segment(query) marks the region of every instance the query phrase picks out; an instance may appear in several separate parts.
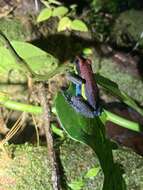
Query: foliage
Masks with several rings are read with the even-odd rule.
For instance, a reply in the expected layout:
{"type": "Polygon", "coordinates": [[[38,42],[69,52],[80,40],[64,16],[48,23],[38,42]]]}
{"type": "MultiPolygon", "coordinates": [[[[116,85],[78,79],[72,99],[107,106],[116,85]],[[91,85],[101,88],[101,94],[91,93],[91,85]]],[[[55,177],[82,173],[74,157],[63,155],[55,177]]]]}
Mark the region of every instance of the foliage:
{"type": "Polygon", "coordinates": [[[112,150],[112,149],[116,147],[106,138],[104,125],[102,122],[104,115],[100,117],[96,117],[93,119],[84,117],[78,113],[75,112],[65,100],[61,93],[59,93],[57,97],[55,102],[56,106],[57,114],[61,124],[65,131],[74,139],[90,146],[95,152],[99,160],[102,170],[104,174],[104,179],[103,190],[107,190],[107,189],[111,190],[116,189],[113,187],[117,187],[117,189],[121,190],[126,189],[124,185],[124,181],[122,177],[123,172],[122,171],[120,167],[113,161],[112,150]],[[68,114],[71,117],[67,117],[68,114]]]}
{"type": "Polygon", "coordinates": [[[73,190],[79,190],[83,189],[84,185],[84,183],[82,179],[78,179],[80,180],[76,180],[69,184],[69,187],[73,190]]]}
{"type": "MultiPolygon", "coordinates": [[[[117,124],[121,124],[120,125],[125,127],[130,126],[130,129],[137,129],[137,131],[140,131],[140,127],[138,124],[138,127],[134,125],[127,121],[128,120],[124,121],[122,119],[118,117],[118,119],[110,113],[107,111],[103,109],[101,116],[98,116],[93,119],[84,117],[79,113],[76,112],[65,99],[63,95],[60,92],[57,96],[55,103],[57,114],[60,122],[63,128],[68,134],[70,137],[76,140],[86,144],[90,146],[95,152],[99,160],[102,170],[104,174],[104,179],[103,190],[106,189],[112,190],[116,188],[117,189],[122,189],[120,190],[126,189],[126,187],[122,176],[123,172],[120,166],[116,163],[114,163],[112,152],[112,151],[115,147],[115,146],[112,142],[108,140],[105,134],[105,127],[104,125],[108,119],[114,122],[114,119],[118,121],[117,124]],[[113,176],[109,174],[113,174],[114,172],[114,176],[113,176]],[[71,117],[67,118],[67,116],[68,115],[71,117]],[[118,179],[118,185],[117,182],[117,177],[118,179]],[[64,113],[65,109],[67,111],[64,113]]],[[[96,81],[106,89],[110,91],[113,94],[117,96],[120,100],[129,105],[135,109],[140,111],[141,115],[143,112],[137,105],[134,101],[134,100],[129,97],[124,93],[119,90],[117,85],[109,81],[105,78],[99,75],[100,76],[96,76],[96,81]]],[[[70,94],[74,94],[73,90],[71,85],[71,87],[68,93],[70,94]]],[[[79,189],[81,188],[80,185],[83,183],[79,183],[79,189]]]]}
{"type": "Polygon", "coordinates": [[[76,8],[76,5],[71,5],[68,9],[68,7],[63,6],[61,2],[56,0],[49,0],[47,1],[43,0],[42,3],[47,7],[42,10],[37,18],[37,22],[41,22],[47,20],[52,17],[57,17],[59,20],[58,26],[57,28],[59,32],[67,30],[72,31],[72,30],[77,31],[87,32],[88,30],[88,29],[85,23],[79,19],[74,19],[73,16],[75,12],[76,8]]]}
{"type": "Polygon", "coordinates": [[[143,111],[141,107],[139,106],[138,105],[133,99],[134,98],[129,97],[126,93],[121,91],[116,83],[98,74],[95,77],[98,84],[100,85],[110,93],[114,96],[116,96],[119,100],[123,102],[127,105],[131,107],[138,112],[143,116],[143,111]]]}
{"type": "MultiPolygon", "coordinates": [[[[33,70],[38,73],[38,72],[42,72],[47,72],[47,74],[56,68],[58,64],[58,60],[51,55],[37,47],[29,43],[16,41],[11,42],[12,45],[18,54],[27,62],[32,69],[33,70]],[[43,66],[44,65],[45,67],[44,69],[43,66]],[[42,70],[41,71],[42,67],[43,69],[43,71],[42,70]],[[46,70],[46,71],[45,70],[46,67],[46,70]]],[[[8,72],[12,69],[20,69],[21,67],[22,66],[17,63],[16,63],[15,59],[9,50],[1,46],[0,49],[0,60],[1,64],[0,71],[1,73],[8,72]]]]}
{"type": "Polygon", "coordinates": [[[100,171],[100,167],[93,167],[95,168],[91,168],[90,171],[89,169],[85,176],[85,178],[92,178],[96,176],[99,172],[100,171]]]}
{"type": "MultiPolygon", "coordinates": [[[[55,57],[48,53],[35,46],[30,44],[30,43],[14,41],[10,43],[12,44],[12,45],[18,54],[19,55],[25,60],[28,66],[38,77],[36,80],[47,80],[51,78],[57,74],[58,72],[58,74],[63,72],[71,66],[70,64],[68,65],[60,64],[59,60],[55,58],[55,57]],[[41,79],[39,78],[41,75],[41,79]]],[[[27,75],[27,71],[25,69],[24,65],[17,62],[17,58],[13,54],[12,50],[10,48],[10,52],[8,49],[1,47],[0,48],[0,59],[1,63],[0,72],[2,76],[1,76],[3,79],[3,73],[8,75],[9,71],[15,69],[13,70],[21,71],[23,74],[22,76],[20,72],[18,72],[16,77],[19,77],[20,80],[26,73],[27,75]]]]}
{"type": "Polygon", "coordinates": [[[83,177],[73,181],[67,185],[73,190],[82,190],[85,186],[86,188],[86,183],[88,180],[89,179],[93,178],[97,176],[100,170],[100,167],[94,167],[90,169],[89,169],[85,175],[83,177]]]}
{"type": "Polygon", "coordinates": [[[46,8],[42,10],[37,19],[37,22],[41,22],[46,20],[50,18],[52,15],[52,11],[53,10],[46,8]]]}
{"type": "MultiPolygon", "coordinates": [[[[75,112],[65,100],[61,93],[58,93],[55,103],[56,113],[61,124],[63,128],[68,134],[72,139],[76,140],[88,145],[94,150],[97,155],[99,159],[102,170],[104,174],[104,179],[103,190],[112,190],[116,188],[118,190],[122,190],[126,189],[124,182],[123,176],[123,172],[121,166],[114,162],[112,152],[113,149],[116,148],[115,144],[108,140],[105,133],[105,122],[108,120],[120,123],[123,127],[132,128],[133,130],[140,131],[140,126],[136,123],[127,121],[120,117],[117,118],[117,116],[103,109],[103,113],[98,117],[93,118],[95,119],[86,118],[75,112]]],[[[51,55],[27,43],[17,42],[12,42],[12,44],[20,56],[26,61],[33,71],[37,73],[42,72],[42,76],[46,75],[45,79],[42,80],[47,80],[52,77],[60,71],[64,72],[65,68],[64,66],[60,69],[59,61],[51,55]]],[[[37,19],[38,23],[49,19],[52,17],[58,17],[59,21],[58,26],[58,31],[71,30],[86,32],[88,30],[86,24],[80,20],[74,18],[73,14],[77,6],[71,6],[70,9],[62,5],[59,1],[54,0],[44,1],[43,2],[46,7],[42,10],[37,19]]],[[[116,84],[103,77],[99,75],[95,75],[96,79],[99,84],[114,95],[118,97],[122,101],[136,110],[141,114],[143,114],[142,109],[138,107],[138,106],[133,99],[129,97],[123,92],[121,92],[116,84]]],[[[9,108],[12,109],[24,111],[32,113],[41,114],[42,112],[42,107],[37,106],[28,105],[13,101],[8,97],[3,94],[0,98],[0,103],[9,108]]],[[[4,48],[0,47],[0,53],[1,63],[2,63],[0,68],[2,72],[8,72],[12,69],[21,70],[21,65],[16,64],[15,60],[12,56],[9,51],[4,48]]],[[[82,179],[78,179],[80,180],[73,181],[69,186],[73,189],[82,189],[85,185],[82,179]]],[[[88,178],[96,176],[100,168],[93,168],[83,177],[88,178]]],[[[54,125],[53,127],[52,125],[53,131],[63,138],[62,132],[57,130],[54,125]]],[[[112,11],[116,10],[118,1],[110,4],[112,11]]]]}
{"type": "MultiPolygon", "coordinates": [[[[104,180],[103,189],[107,189],[112,190],[114,186],[119,186],[119,190],[125,189],[124,182],[122,175],[123,173],[121,169],[113,160],[112,149],[116,147],[106,138],[104,124],[107,119],[116,120],[116,118],[113,114],[110,118],[110,114],[105,109],[100,117],[95,117],[94,119],[86,118],[75,112],[65,100],[63,96],[59,93],[55,101],[56,110],[59,120],[62,125],[64,129],[72,138],[88,145],[93,149],[98,156],[105,179],[104,180]],[[109,180],[112,183],[108,183],[109,180]],[[69,114],[70,118],[67,117],[69,114]],[[112,173],[115,175],[110,175],[112,173]],[[117,178],[119,179],[117,183],[117,178]]],[[[31,64],[33,70],[37,65],[34,59],[36,57],[39,64],[41,59],[38,59],[42,53],[42,57],[46,56],[47,60],[49,61],[47,65],[50,73],[49,77],[54,76],[55,73],[58,73],[58,62],[55,58],[50,55],[31,45],[26,43],[12,43],[18,51],[20,55],[26,59],[27,57],[27,61],[33,59],[35,64],[31,64]],[[56,63],[54,68],[53,66],[53,62],[56,63]],[[26,50],[22,48],[26,48],[27,52],[26,50]]],[[[117,96],[123,101],[131,106],[136,109],[138,109],[138,107],[133,100],[123,93],[119,91],[118,86],[117,86],[103,77],[99,76],[95,76],[98,82],[112,93],[117,96]]],[[[32,107],[29,105],[25,105],[20,103],[12,102],[9,98],[2,94],[1,99],[1,103],[6,106],[12,109],[15,109],[32,112],[40,113],[43,111],[38,107],[32,107]]],[[[84,186],[82,181],[78,182],[76,181],[72,187],[76,185],[76,188],[84,186]]],[[[2,64],[3,62],[3,66],[10,65],[10,63],[6,61],[10,59],[3,59],[2,64]]],[[[21,69],[17,63],[13,59],[13,64],[17,69],[21,69]]],[[[7,58],[6,53],[10,54],[8,51],[4,51],[4,54],[1,55],[2,58],[7,58]]],[[[124,121],[125,125],[122,126],[133,124],[126,121],[124,121]]],[[[88,172],[87,176],[94,175],[88,172]]],[[[123,119],[119,118],[117,120],[118,122],[123,119]]],[[[5,70],[10,69],[5,67],[4,66],[5,70]]],[[[63,133],[59,135],[63,137],[63,133]]],[[[8,56],[12,56],[11,54],[8,56]]],[[[46,74],[48,75],[48,71],[46,74]]],[[[59,131],[55,132],[59,133],[59,131]]],[[[3,51],[0,52],[3,53],[3,51]]]]}

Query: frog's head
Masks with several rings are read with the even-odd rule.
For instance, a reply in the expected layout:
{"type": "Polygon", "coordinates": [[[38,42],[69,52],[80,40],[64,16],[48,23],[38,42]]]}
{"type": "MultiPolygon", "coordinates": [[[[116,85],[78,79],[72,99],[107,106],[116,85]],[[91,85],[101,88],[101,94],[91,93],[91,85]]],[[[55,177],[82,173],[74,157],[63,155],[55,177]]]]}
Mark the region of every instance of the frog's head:
{"type": "Polygon", "coordinates": [[[80,69],[84,64],[88,64],[91,65],[92,63],[91,59],[84,57],[86,56],[80,55],[78,56],[76,56],[75,63],[74,61],[76,68],[77,72],[80,73],[80,69]]]}

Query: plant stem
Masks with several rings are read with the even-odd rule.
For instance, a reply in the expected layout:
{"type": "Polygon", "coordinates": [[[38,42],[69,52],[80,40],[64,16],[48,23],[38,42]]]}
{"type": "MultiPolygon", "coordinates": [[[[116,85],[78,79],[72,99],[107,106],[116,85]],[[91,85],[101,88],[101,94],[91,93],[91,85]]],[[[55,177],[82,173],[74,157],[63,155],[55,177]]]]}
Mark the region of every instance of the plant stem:
{"type": "Polygon", "coordinates": [[[115,114],[104,109],[104,111],[106,115],[106,120],[109,121],[110,121],[125,128],[127,128],[137,132],[141,132],[142,131],[141,128],[140,124],[139,124],[136,122],[131,121],[115,114]]]}
{"type": "Polygon", "coordinates": [[[38,115],[38,114],[42,114],[43,110],[42,107],[38,106],[36,106],[32,105],[19,102],[14,101],[9,99],[1,99],[1,94],[0,96],[0,104],[7,108],[14,110],[23,111],[21,112],[26,112],[38,115]]]}
{"type": "Polygon", "coordinates": [[[41,106],[34,106],[36,105],[27,104],[15,101],[10,99],[10,98],[6,93],[0,92],[0,105],[4,106],[5,107],[10,109],[19,111],[26,112],[33,114],[42,114],[43,110],[41,106]]]}
{"type": "MultiPolygon", "coordinates": [[[[43,109],[42,107],[28,104],[23,104],[25,103],[18,102],[11,100],[10,99],[10,98],[3,93],[0,93],[0,104],[7,108],[14,110],[18,110],[19,111],[31,113],[37,115],[39,115],[43,113],[43,109]]],[[[143,131],[142,130],[140,124],[136,123],[138,122],[131,121],[115,114],[110,112],[105,109],[104,109],[103,113],[105,113],[105,122],[108,121],[110,121],[123,127],[126,128],[139,132],[143,131]]],[[[56,114],[56,112],[55,108],[52,108],[52,112],[56,114]]]]}

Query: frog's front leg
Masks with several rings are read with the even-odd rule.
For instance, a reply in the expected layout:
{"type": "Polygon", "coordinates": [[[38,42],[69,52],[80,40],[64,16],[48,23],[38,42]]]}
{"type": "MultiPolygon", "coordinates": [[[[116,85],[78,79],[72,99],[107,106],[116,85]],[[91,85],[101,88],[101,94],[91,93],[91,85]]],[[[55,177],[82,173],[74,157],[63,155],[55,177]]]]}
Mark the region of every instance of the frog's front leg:
{"type": "Polygon", "coordinates": [[[75,83],[76,91],[76,96],[82,96],[82,85],[85,84],[85,80],[80,77],[79,75],[68,73],[66,76],[68,80],[72,82],[74,85],[75,83]]]}

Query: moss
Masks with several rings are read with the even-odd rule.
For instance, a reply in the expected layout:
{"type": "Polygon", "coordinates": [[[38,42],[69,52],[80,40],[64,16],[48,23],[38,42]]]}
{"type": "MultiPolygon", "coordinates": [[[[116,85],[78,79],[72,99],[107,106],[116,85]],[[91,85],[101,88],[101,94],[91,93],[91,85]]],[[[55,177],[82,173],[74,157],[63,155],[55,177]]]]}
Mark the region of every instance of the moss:
{"type": "MultiPolygon", "coordinates": [[[[67,140],[69,141],[64,141],[66,142],[62,145],[61,152],[61,158],[62,162],[65,172],[68,182],[70,183],[75,180],[82,179],[83,179],[84,176],[89,169],[96,166],[99,166],[99,162],[96,156],[91,149],[87,146],[71,140],[67,140]]],[[[93,180],[88,180],[85,187],[82,189],[87,190],[95,189],[97,190],[101,189],[101,185],[103,182],[103,178],[102,173],[100,173],[97,178],[91,179],[93,180]]]]}
{"type": "Polygon", "coordinates": [[[121,149],[123,150],[118,150],[114,152],[114,156],[115,160],[122,164],[123,164],[125,172],[124,177],[127,185],[127,189],[130,190],[142,190],[143,186],[143,179],[142,175],[143,169],[143,161],[142,157],[138,155],[133,152],[132,152],[128,149],[121,149]]]}
{"type": "MultiPolygon", "coordinates": [[[[132,75],[127,71],[120,68],[117,64],[113,63],[112,59],[102,59],[100,71],[100,74],[106,77],[115,82],[118,84],[120,89],[125,92],[136,100],[140,102],[143,102],[143,95],[142,97],[143,91],[143,85],[142,80],[139,79],[139,77],[136,77],[132,75]]],[[[97,58],[96,57],[93,65],[93,69],[95,73],[96,72],[99,65],[99,59],[97,58]]]]}
{"type": "Polygon", "coordinates": [[[5,159],[6,155],[1,154],[1,165],[5,165],[5,166],[0,172],[1,179],[5,178],[5,173],[8,179],[6,183],[2,183],[2,180],[0,180],[0,186],[4,188],[15,190],[22,190],[26,189],[37,190],[51,189],[50,183],[49,178],[50,180],[50,169],[46,166],[50,165],[47,163],[48,161],[46,157],[47,155],[46,151],[46,147],[32,147],[34,146],[27,144],[23,144],[25,145],[11,145],[8,149],[9,153],[11,153],[13,157],[12,159],[8,158],[7,157],[8,161],[3,163],[4,159],[5,159]]]}
{"type": "Polygon", "coordinates": [[[143,46],[143,40],[141,39],[140,38],[141,34],[143,31],[143,21],[142,16],[143,18],[143,12],[141,11],[134,10],[130,10],[120,14],[120,15],[117,19],[113,28],[112,34],[111,35],[113,39],[114,37],[116,41],[119,46],[130,46],[130,44],[123,40],[122,35],[126,33],[127,35],[132,37],[133,40],[137,42],[139,40],[141,46],[143,46]]]}
{"type": "Polygon", "coordinates": [[[26,37],[30,35],[30,30],[29,32],[19,19],[15,18],[11,18],[13,19],[0,19],[0,25],[1,31],[3,31],[7,37],[11,40],[19,40],[23,41],[27,38],[26,37]]]}
{"type": "MultiPolygon", "coordinates": [[[[50,180],[50,173],[49,162],[47,159],[47,150],[45,146],[36,147],[29,144],[24,144],[22,145],[11,145],[6,147],[8,152],[12,155],[12,158],[8,158],[5,153],[1,152],[0,157],[0,166],[1,164],[0,173],[0,187],[4,189],[11,190],[27,190],[25,189],[34,190],[40,190],[51,189],[50,180]]],[[[95,155],[89,147],[69,139],[63,143],[60,149],[61,153],[61,159],[65,172],[67,179],[69,184],[74,180],[82,179],[87,171],[91,168],[100,165],[95,155]]],[[[114,157],[116,161],[123,164],[125,170],[125,174],[124,174],[126,182],[128,186],[127,190],[133,190],[135,189],[140,190],[143,186],[143,181],[142,177],[143,169],[143,162],[142,157],[134,153],[128,149],[122,149],[124,150],[119,149],[119,150],[114,151],[114,157]]],[[[85,184],[86,184],[83,190],[89,190],[93,189],[98,190],[102,190],[103,177],[101,171],[96,177],[92,179],[88,179],[85,184]]]]}

